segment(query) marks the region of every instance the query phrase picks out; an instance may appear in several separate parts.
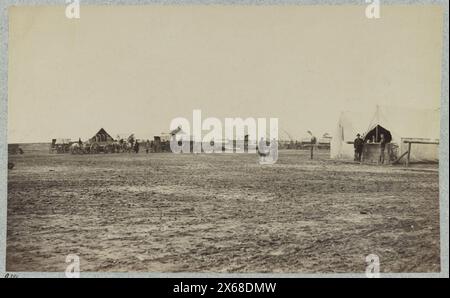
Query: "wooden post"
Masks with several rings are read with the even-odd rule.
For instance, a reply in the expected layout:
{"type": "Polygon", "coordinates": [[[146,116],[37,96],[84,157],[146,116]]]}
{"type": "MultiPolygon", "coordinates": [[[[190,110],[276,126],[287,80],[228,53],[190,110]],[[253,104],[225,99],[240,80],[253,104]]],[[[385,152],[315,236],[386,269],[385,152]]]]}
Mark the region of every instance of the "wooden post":
{"type": "Polygon", "coordinates": [[[411,147],[411,142],[408,142],[408,151],[407,155],[406,166],[409,166],[410,159],[411,147]]]}
{"type": "Polygon", "coordinates": [[[388,160],[387,164],[391,164],[391,148],[390,143],[388,143],[386,144],[387,150],[387,154],[388,160]]]}

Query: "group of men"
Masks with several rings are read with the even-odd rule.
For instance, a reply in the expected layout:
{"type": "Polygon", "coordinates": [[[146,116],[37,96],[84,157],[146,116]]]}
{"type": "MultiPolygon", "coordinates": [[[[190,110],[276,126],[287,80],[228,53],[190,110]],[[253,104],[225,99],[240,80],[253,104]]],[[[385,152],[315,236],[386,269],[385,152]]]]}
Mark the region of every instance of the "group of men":
{"type": "MultiPolygon", "coordinates": [[[[354,160],[360,162],[362,161],[363,150],[365,141],[364,140],[358,132],[354,141],[354,150],[355,154],[354,156],[354,160]]],[[[385,137],[384,134],[380,134],[380,142],[379,140],[380,146],[379,164],[384,164],[385,160],[385,152],[386,144],[387,142],[385,137]]]]}

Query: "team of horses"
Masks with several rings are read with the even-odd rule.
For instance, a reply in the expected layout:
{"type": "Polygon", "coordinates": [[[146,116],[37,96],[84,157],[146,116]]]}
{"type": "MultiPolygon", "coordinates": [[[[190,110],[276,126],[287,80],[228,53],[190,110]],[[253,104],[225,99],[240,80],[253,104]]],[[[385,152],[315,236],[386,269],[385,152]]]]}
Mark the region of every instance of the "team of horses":
{"type": "Polygon", "coordinates": [[[120,141],[116,141],[109,143],[92,143],[86,142],[82,143],[78,142],[74,143],[70,146],[70,154],[91,154],[103,152],[106,153],[130,153],[135,151],[135,143],[127,141],[121,140],[120,141]]]}

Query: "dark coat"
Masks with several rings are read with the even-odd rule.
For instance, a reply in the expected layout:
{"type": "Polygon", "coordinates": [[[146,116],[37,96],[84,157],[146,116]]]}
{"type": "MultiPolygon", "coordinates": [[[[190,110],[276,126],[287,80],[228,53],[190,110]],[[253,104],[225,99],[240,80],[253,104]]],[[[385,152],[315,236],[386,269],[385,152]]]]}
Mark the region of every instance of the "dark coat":
{"type": "Polygon", "coordinates": [[[354,141],[354,146],[355,150],[360,151],[362,151],[364,144],[364,140],[361,138],[356,138],[354,141]]]}

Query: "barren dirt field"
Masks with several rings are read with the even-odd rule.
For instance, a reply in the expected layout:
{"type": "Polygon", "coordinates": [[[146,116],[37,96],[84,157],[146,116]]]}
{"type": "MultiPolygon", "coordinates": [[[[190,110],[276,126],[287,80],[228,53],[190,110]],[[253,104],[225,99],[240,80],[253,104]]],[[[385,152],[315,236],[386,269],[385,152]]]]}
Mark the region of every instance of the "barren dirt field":
{"type": "Polygon", "coordinates": [[[328,160],[329,151],[321,151],[315,160],[311,161],[307,151],[281,151],[277,165],[258,165],[256,155],[245,154],[181,155],[167,153],[151,154],[105,154],[89,155],[49,154],[46,145],[41,148],[24,148],[25,155],[12,155],[8,158],[16,167],[8,172],[7,271],[64,271],[66,254],[79,254],[81,261],[81,271],[139,272],[303,272],[365,272],[367,255],[376,254],[380,257],[380,272],[435,272],[440,270],[439,245],[439,194],[437,165],[403,167],[363,165],[328,160]]]}

